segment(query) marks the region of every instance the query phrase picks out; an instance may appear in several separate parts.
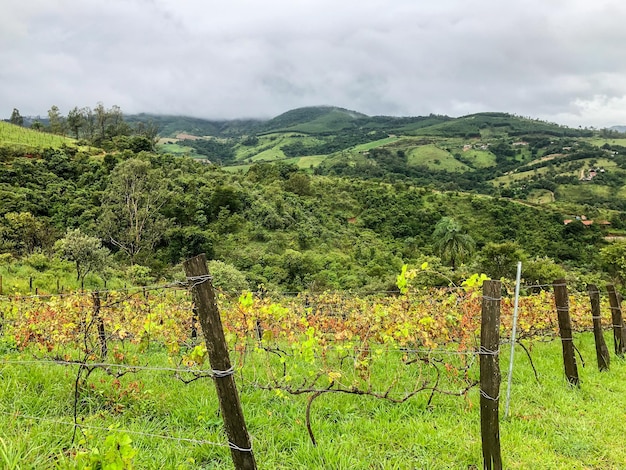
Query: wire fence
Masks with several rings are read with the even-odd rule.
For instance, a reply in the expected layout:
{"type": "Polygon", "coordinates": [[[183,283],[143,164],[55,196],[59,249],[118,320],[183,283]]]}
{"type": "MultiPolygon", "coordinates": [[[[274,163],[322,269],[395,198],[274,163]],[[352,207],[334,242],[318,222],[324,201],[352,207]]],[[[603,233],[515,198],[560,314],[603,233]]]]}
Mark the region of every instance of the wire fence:
{"type": "MultiPolygon", "coordinates": [[[[486,297],[463,286],[400,294],[396,292],[381,291],[364,298],[356,297],[352,292],[290,293],[249,292],[221,293],[219,301],[225,328],[230,337],[231,352],[237,365],[229,374],[235,374],[243,386],[263,390],[282,390],[288,393],[345,393],[364,394],[401,402],[422,391],[449,393],[465,394],[476,384],[476,357],[499,356],[502,351],[481,349],[477,341],[480,306],[484,300],[498,300],[502,305],[503,334],[499,345],[510,344],[513,313],[512,296],[486,297]],[[285,358],[309,361],[312,369],[326,366],[325,372],[296,383],[289,380],[285,358]],[[415,382],[416,376],[436,380],[452,365],[458,376],[436,386],[415,382]],[[393,371],[381,380],[372,379],[372,370],[393,371]],[[399,335],[402,328],[411,328],[399,335]]],[[[186,382],[223,376],[225,372],[206,368],[201,338],[189,289],[210,278],[158,285],[111,290],[98,290],[57,294],[0,296],[0,340],[6,344],[13,334],[21,353],[5,347],[0,363],[4,367],[58,366],[94,369],[114,374],[160,372],[186,382]],[[150,364],[150,344],[173,347],[169,366],[150,364]],[[116,361],[104,360],[112,354],[116,361]],[[143,349],[144,356],[135,353],[143,349]]],[[[587,293],[571,293],[567,307],[555,307],[550,285],[533,285],[523,287],[535,293],[523,297],[520,308],[520,340],[555,339],[558,328],[554,313],[566,308],[573,315],[576,332],[591,329],[587,293]]],[[[78,428],[110,431],[108,427],[0,410],[3,415],[78,428]]],[[[117,432],[198,444],[233,448],[232,444],[153,433],[147,433],[119,428],[117,432]]],[[[610,313],[618,307],[609,307],[603,303],[602,327],[623,327],[614,323],[610,313]]]]}

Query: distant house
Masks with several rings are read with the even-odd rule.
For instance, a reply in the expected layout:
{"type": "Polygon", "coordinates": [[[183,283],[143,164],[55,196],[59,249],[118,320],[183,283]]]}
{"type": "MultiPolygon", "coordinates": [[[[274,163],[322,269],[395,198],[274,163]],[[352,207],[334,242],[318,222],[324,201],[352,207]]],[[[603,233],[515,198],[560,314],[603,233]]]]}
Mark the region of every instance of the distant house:
{"type": "MultiPolygon", "coordinates": [[[[594,224],[594,221],[592,220],[587,219],[587,217],[583,215],[579,216],[576,216],[575,219],[566,219],[563,221],[564,225],[567,225],[571,223],[575,220],[577,220],[581,221],[584,226],[590,226],[594,224]]],[[[608,221],[606,220],[596,221],[595,223],[603,228],[609,227],[612,224],[608,221]]]]}

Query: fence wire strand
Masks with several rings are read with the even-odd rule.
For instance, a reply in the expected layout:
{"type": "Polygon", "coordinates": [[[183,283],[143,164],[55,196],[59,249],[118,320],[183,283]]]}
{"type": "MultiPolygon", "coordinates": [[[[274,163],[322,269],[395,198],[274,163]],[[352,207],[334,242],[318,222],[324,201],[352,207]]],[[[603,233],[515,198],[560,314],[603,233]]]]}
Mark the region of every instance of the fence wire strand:
{"type": "Polygon", "coordinates": [[[208,445],[231,448],[235,444],[227,443],[222,443],[198,439],[177,437],[164,434],[150,433],[143,432],[114,427],[107,427],[81,423],[77,423],[50,418],[29,415],[18,412],[9,412],[0,410],[0,414],[11,417],[25,419],[47,423],[94,430],[132,434],[144,437],[153,438],[204,445],[208,445]]]}

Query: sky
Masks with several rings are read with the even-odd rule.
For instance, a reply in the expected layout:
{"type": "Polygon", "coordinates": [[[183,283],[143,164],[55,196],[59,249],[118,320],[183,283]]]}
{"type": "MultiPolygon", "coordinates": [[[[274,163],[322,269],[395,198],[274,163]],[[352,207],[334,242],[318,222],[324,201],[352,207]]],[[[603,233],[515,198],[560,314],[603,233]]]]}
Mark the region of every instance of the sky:
{"type": "Polygon", "coordinates": [[[212,119],[269,118],[299,106],[332,105],[372,115],[418,116],[436,113],[455,117],[477,112],[500,111],[576,127],[607,127],[626,124],[626,2],[620,0],[105,0],[0,0],[0,118],[8,119],[14,107],[24,116],[45,114],[55,104],[64,115],[75,106],[118,105],[127,115],[142,112],[192,116],[212,119]]]}

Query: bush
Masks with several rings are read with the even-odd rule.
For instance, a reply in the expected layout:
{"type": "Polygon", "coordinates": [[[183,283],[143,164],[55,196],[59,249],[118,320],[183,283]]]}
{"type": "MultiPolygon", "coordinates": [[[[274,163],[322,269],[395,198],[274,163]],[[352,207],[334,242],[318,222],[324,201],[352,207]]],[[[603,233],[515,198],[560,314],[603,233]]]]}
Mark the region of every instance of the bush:
{"type": "Polygon", "coordinates": [[[154,280],[151,275],[151,271],[149,267],[144,266],[135,264],[127,269],[126,274],[130,281],[136,285],[145,286],[151,284],[154,280]]]}
{"type": "Polygon", "coordinates": [[[247,280],[244,274],[235,267],[227,263],[217,260],[207,262],[209,271],[213,278],[213,286],[227,292],[240,292],[249,288],[247,280]]]}
{"type": "Polygon", "coordinates": [[[27,257],[23,260],[24,264],[28,265],[38,271],[42,272],[50,268],[51,264],[52,264],[48,256],[40,252],[35,252],[27,257]]]}

